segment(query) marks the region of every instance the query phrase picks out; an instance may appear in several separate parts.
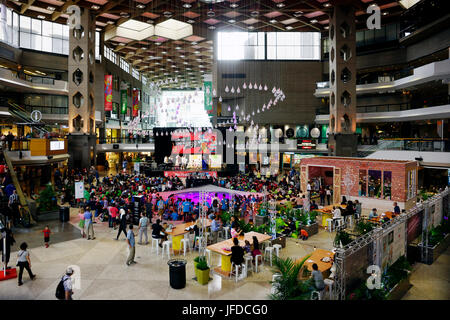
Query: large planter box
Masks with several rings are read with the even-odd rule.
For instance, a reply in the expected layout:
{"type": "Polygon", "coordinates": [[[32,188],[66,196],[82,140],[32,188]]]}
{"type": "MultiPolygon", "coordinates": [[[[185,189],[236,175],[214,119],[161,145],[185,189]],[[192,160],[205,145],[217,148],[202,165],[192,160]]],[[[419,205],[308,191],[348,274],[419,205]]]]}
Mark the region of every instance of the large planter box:
{"type": "Polygon", "coordinates": [[[282,236],[278,234],[277,233],[277,238],[273,240],[271,240],[271,245],[273,246],[275,244],[280,244],[284,249],[286,246],[286,236],[282,236]]]}
{"type": "Polygon", "coordinates": [[[204,285],[208,283],[209,281],[209,277],[210,269],[204,270],[202,270],[196,269],[197,281],[200,283],[198,284],[204,285]]]}
{"type": "Polygon", "coordinates": [[[402,280],[396,285],[391,290],[388,295],[387,299],[390,300],[401,300],[401,299],[411,287],[410,280],[410,274],[409,272],[407,278],[402,280]]]}
{"type": "Polygon", "coordinates": [[[305,230],[308,234],[310,236],[311,236],[318,233],[319,226],[317,222],[316,222],[308,226],[306,226],[302,225],[301,228],[305,230]]]}
{"type": "MultiPolygon", "coordinates": [[[[450,243],[450,234],[446,234],[445,239],[435,246],[431,248],[429,246],[428,251],[428,257],[427,257],[423,259],[422,258],[421,256],[421,262],[429,265],[433,263],[440,255],[443,252],[447,249],[450,243]]],[[[427,249],[421,244],[417,245],[421,251],[427,249]]]]}
{"type": "Polygon", "coordinates": [[[255,226],[258,226],[266,224],[268,221],[268,216],[264,216],[256,215],[255,218],[255,222],[254,220],[255,226]]]}

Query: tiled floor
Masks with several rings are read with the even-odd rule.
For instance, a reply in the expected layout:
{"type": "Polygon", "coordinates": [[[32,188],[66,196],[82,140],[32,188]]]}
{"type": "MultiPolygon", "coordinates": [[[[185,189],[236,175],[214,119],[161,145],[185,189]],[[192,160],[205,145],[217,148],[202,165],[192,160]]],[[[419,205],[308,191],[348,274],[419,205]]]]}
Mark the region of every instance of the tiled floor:
{"type": "MultiPolygon", "coordinates": [[[[185,288],[180,290],[171,289],[169,282],[168,259],[151,252],[150,244],[145,246],[137,245],[136,252],[137,264],[129,267],[125,265],[127,250],[123,234],[119,241],[114,240],[118,230],[112,230],[104,223],[94,225],[96,240],[87,240],[82,238],[77,226],[76,210],[72,209],[71,223],[48,222],[53,232],[50,248],[43,248],[42,224],[27,230],[17,231],[15,236],[17,241],[12,253],[11,265],[14,265],[18,245],[23,241],[29,242],[33,272],[37,274],[37,280],[31,281],[25,273],[23,286],[17,287],[17,278],[0,282],[0,299],[54,299],[56,287],[67,266],[74,265],[80,267],[81,281],[80,289],[75,289],[74,299],[84,300],[95,299],[115,300],[124,299],[231,299],[267,299],[270,292],[272,275],[270,266],[267,262],[259,273],[250,275],[245,280],[237,282],[211,273],[212,280],[205,286],[199,285],[194,279],[193,259],[198,253],[189,252],[186,257],[187,262],[186,271],[187,282],[185,288]]],[[[450,261],[450,253],[448,249],[432,266],[416,264],[411,279],[413,286],[403,299],[450,299],[448,266],[450,261]]],[[[300,258],[313,251],[315,247],[331,250],[335,234],[320,230],[319,234],[310,237],[307,241],[288,239],[286,248],[282,249],[280,253],[281,257],[300,258]]],[[[213,265],[217,265],[220,260],[219,256],[212,253],[213,265]]]]}

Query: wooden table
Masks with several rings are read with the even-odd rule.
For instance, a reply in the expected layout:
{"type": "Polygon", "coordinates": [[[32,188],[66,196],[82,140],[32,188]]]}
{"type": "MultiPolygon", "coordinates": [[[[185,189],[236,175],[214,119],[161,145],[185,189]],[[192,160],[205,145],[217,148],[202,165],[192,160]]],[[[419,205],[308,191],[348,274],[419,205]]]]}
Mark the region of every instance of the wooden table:
{"type": "MultiPolygon", "coordinates": [[[[184,223],[175,225],[171,231],[172,232],[166,232],[167,235],[171,235],[172,237],[172,248],[175,254],[181,251],[181,241],[184,237],[185,234],[190,232],[190,229],[189,231],[185,230],[186,228],[191,227],[197,223],[195,222],[187,222],[189,223],[184,223]]],[[[206,219],[205,227],[210,227],[212,222],[210,219],[206,219]]]]}
{"type": "Polygon", "coordinates": [[[333,212],[332,214],[333,208],[333,206],[337,207],[335,208],[339,207],[342,209],[346,209],[347,205],[333,204],[335,205],[333,205],[325,206],[321,209],[314,210],[320,212],[322,215],[322,226],[325,227],[327,226],[327,219],[332,219],[333,217],[333,212]]]}
{"type": "MultiPolygon", "coordinates": [[[[389,218],[390,219],[392,219],[394,217],[394,213],[392,212],[389,211],[385,212],[383,217],[385,216],[389,218]]],[[[383,216],[379,215],[378,216],[368,220],[372,222],[378,222],[376,223],[380,222],[380,221],[382,217],[383,216]]]]}
{"type": "MultiPolygon", "coordinates": [[[[312,266],[315,262],[318,266],[318,268],[321,273],[325,275],[332,266],[333,262],[331,259],[330,262],[324,262],[320,260],[325,257],[330,257],[332,260],[334,257],[334,253],[330,251],[322,249],[316,249],[316,250],[312,252],[310,257],[305,261],[299,273],[299,277],[301,278],[302,277],[305,270],[306,268],[309,272],[313,272],[312,266]]],[[[302,258],[296,261],[296,263],[300,263],[305,257],[302,258]]]]}
{"type": "MultiPolygon", "coordinates": [[[[231,271],[231,247],[234,246],[233,239],[229,239],[206,247],[213,252],[217,253],[221,255],[221,267],[213,269],[217,272],[226,276],[228,276],[231,271]],[[223,250],[229,247],[230,251],[223,250]]],[[[252,231],[244,234],[244,236],[238,237],[239,245],[243,247],[245,244],[245,240],[249,241],[252,246],[253,243],[253,236],[257,237],[259,243],[272,239],[271,235],[263,234],[252,231]]]]}

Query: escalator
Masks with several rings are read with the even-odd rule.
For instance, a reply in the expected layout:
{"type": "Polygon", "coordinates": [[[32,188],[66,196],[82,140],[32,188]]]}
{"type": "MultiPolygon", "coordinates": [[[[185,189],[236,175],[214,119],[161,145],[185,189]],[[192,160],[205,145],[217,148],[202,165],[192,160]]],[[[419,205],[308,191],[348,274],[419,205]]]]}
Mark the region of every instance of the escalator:
{"type": "Polygon", "coordinates": [[[35,123],[31,118],[31,115],[22,107],[14,102],[8,101],[10,114],[24,123],[25,123],[29,124],[39,132],[45,134],[50,132],[43,126],[41,125],[31,125],[35,123]]]}

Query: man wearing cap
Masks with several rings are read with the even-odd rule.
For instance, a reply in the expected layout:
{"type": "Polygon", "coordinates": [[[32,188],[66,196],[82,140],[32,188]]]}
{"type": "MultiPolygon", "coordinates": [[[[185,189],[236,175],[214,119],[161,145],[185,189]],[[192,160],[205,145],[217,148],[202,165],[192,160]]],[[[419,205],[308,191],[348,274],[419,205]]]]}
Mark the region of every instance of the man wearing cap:
{"type": "Polygon", "coordinates": [[[72,283],[71,276],[73,275],[74,271],[71,267],[68,267],[66,270],[66,274],[62,279],[64,287],[65,295],[65,300],[72,300],[73,291],[72,290],[72,283]]]}

